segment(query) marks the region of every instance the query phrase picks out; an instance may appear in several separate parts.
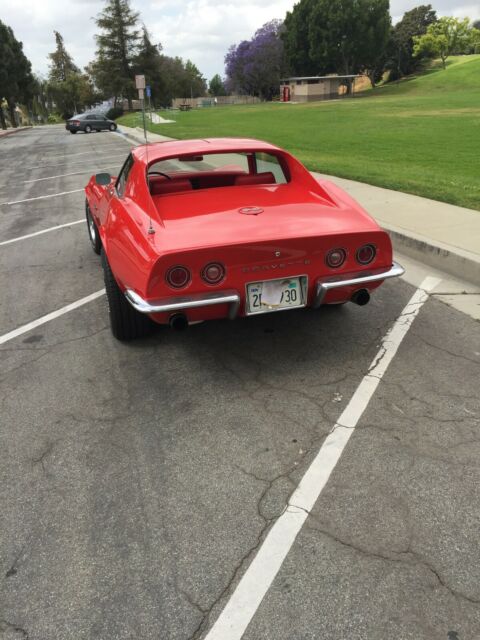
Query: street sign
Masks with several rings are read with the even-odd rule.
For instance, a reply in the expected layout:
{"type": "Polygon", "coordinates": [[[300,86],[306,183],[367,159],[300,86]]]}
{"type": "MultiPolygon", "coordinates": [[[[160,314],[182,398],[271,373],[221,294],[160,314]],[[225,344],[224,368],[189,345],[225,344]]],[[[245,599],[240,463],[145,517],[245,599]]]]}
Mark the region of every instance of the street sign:
{"type": "Polygon", "coordinates": [[[139,99],[142,100],[144,99],[144,89],[140,88],[138,89],[139,99]]]}
{"type": "Polygon", "coordinates": [[[149,99],[151,96],[151,87],[150,85],[146,85],[145,90],[146,95],[149,99]]]}
{"type": "Polygon", "coordinates": [[[135,84],[137,89],[141,90],[145,89],[145,76],[143,75],[136,75],[135,78],[135,84]]]}

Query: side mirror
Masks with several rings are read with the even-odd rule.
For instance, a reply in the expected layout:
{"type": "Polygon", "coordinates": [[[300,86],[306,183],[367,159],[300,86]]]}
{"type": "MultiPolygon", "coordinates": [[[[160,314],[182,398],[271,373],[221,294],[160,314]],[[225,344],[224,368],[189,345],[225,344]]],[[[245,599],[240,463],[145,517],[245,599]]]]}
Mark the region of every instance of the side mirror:
{"type": "Polygon", "coordinates": [[[96,184],[105,186],[110,184],[111,180],[111,176],[109,173],[105,172],[103,173],[99,173],[95,175],[95,180],[96,184]]]}

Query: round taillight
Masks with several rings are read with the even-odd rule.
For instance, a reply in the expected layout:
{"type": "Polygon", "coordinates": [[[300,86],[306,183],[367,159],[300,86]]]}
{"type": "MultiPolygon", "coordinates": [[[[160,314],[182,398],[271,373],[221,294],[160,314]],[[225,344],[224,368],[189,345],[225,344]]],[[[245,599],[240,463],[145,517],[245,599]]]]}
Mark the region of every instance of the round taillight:
{"type": "Polygon", "coordinates": [[[220,263],[208,263],[203,269],[201,273],[202,279],[207,283],[213,285],[220,283],[224,279],[225,275],[225,267],[220,263]]]}
{"type": "Polygon", "coordinates": [[[340,248],[336,248],[329,251],[326,256],[326,262],[329,267],[333,268],[337,268],[343,265],[345,261],[346,257],[346,251],[340,248]]]}
{"type": "Polygon", "coordinates": [[[363,265],[366,265],[372,262],[375,257],[376,253],[376,249],[374,245],[368,244],[359,248],[356,253],[356,258],[357,262],[363,265]]]}
{"type": "Polygon", "coordinates": [[[191,278],[190,271],[186,267],[180,266],[172,266],[167,272],[165,277],[167,282],[171,287],[176,288],[181,288],[186,286],[189,282],[191,278]]]}

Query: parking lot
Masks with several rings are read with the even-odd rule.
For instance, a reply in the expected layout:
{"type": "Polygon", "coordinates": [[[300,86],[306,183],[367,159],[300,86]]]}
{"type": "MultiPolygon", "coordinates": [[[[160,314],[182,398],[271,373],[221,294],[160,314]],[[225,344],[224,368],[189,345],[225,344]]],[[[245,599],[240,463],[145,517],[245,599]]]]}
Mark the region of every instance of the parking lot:
{"type": "Polygon", "coordinates": [[[1,476],[0,515],[2,578],[0,629],[1,640],[236,640],[478,640],[480,636],[480,393],[480,323],[442,300],[442,276],[420,267],[421,276],[385,282],[366,307],[348,305],[199,324],[180,334],[160,327],[151,338],[126,344],[115,341],[110,332],[100,260],[91,250],[84,220],[84,186],[92,172],[118,171],[132,143],[116,132],[70,135],[60,126],[27,130],[0,141],[1,416],[0,421],[1,476]]]}

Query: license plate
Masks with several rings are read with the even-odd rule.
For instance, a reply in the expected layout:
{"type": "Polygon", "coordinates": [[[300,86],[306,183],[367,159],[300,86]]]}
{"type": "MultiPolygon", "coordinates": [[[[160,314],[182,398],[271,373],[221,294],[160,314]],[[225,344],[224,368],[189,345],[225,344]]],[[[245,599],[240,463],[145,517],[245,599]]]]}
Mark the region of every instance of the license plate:
{"type": "Polygon", "coordinates": [[[251,283],[247,285],[247,315],[276,311],[279,310],[305,306],[304,293],[304,288],[301,281],[307,278],[294,277],[260,282],[251,283]]]}

